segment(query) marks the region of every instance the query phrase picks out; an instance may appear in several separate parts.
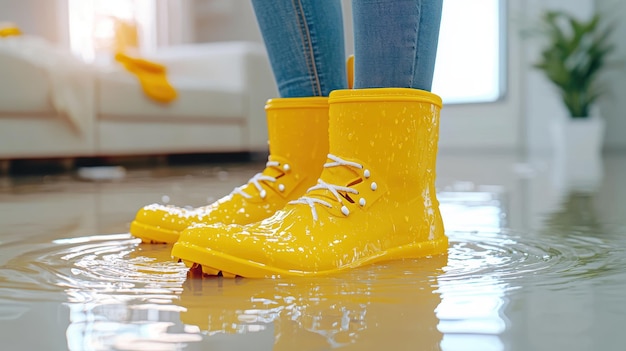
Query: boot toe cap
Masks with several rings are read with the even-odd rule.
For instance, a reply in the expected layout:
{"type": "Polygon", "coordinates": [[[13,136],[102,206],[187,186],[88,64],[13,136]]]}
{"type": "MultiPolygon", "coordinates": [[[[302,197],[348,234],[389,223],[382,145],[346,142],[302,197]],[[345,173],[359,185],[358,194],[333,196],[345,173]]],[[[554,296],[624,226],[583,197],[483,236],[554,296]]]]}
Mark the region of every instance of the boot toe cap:
{"type": "Polygon", "coordinates": [[[191,210],[179,207],[169,205],[151,204],[140,209],[137,213],[134,220],[131,224],[130,233],[136,237],[138,237],[147,242],[155,242],[174,243],[178,238],[179,234],[196,220],[198,216],[191,210]]]}

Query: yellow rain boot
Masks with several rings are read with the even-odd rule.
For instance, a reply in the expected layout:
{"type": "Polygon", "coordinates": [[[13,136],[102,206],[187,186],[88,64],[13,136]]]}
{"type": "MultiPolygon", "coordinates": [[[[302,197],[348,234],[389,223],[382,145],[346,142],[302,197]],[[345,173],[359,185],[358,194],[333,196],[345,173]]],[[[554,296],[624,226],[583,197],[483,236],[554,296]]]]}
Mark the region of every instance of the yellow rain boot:
{"type": "Polygon", "coordinates": [[[436,197],[435,174],[441,100],[438,96],[425,91],[401,88],[382,88],[378,89],[342,90],[332,92],[329,99],[330,111],[329,131],[330,153],[317,185],[310,188],[304,196],[291,202],[272,216],[260,222],[247,225],[195,225],[183,231],[171,254],[189,264],[200,264],[205,273],[249,277],[310,276],[324,275],[377,262],[395,259],[423,257],[445,253],[448,245],[436,197]]]}
{"type": "Polygon", "coordinates": [[[207,206],[189,210],[178,207],[153,204],[140,209],[130,227],[130,233],[146,242],[165,243],[174,243],[178,239],[180,232],[195,222],[206,223],[230,223],[244,224],[256,222],[268,217],[281,208],[289,201],[300,197],[310,186],[314,185],[322,170],[328,151],[328,97],[308,97],[306,98],[281,98],[268,100],[266,107],[270,155],[264,171],[251,178],[248,183],[233,190],[230,194],[207,206]]]}

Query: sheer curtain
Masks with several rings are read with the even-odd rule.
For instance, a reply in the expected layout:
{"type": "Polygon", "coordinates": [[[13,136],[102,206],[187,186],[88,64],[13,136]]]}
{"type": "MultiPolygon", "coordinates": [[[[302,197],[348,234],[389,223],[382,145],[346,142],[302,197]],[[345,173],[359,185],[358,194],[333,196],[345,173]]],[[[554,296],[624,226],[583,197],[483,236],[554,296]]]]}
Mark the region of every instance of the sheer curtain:
{"type": "Polygon", "coordinates": [[[166,23],[159,23],[158,8],[157,0],[67,0],[69,45],[73,53],[88,62],[97,62],[101,60],[109,60],[112,52],[122,46],[135,48],[140,53],[155,50],[159,43],[159,32],[158,28],[166,23]]]}
{"type": "Polygon", "coordinates": [[[195,1],[191,0],[155,0],[156,4],[156,25],[157,46],[167,46],[195,42],[195,33],[194,7],[195,1]]]}

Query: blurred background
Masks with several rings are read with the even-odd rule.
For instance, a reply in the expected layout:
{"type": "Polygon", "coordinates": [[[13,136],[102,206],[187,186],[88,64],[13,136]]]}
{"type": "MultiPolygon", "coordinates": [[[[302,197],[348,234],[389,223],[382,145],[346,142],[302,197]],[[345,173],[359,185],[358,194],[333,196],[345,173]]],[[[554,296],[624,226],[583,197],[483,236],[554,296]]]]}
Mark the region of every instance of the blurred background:
{"type": "MultiPolygon", "coordinates": [[[[234,349],[243,341],[253,349],[327,349],[343,347],[355,349],[415,349],[430,342],[436,350],[621,350],[623,345],[626,229],[626,156],[626,40],[626,2],[615,0],[445,0],[433,91],[443,97],[437,176],[438,195],[451,243],[447,262],[432,267],[411,261],[371,267],[336,279],[309,282],[201,280],[187,279],[185,267],[171,260],[168,246],[142,245],[127,232],[137,209],[152,202],[195,207],[215,201],[262,169],[267,150],[264,102],[278,94],[255,17],[249,0],[0,0],[0,325],[0,338],[9,349],[208,349],[234,349]],[[595,98],[584,113],[571,113],[583,94],[595,98]],[[259,320],[232,322],[243,311],[259,314],[259,320]],[[26,337],[23,331],[36,329],[39,337],[26,337]],[[289,306],[279,313],[270,306],[289,306]],[[250,301],[272,302],[250,307],[250,301]]],[[[343,0],[346,55],[352,53],[351,0],[343,0]]]]}
{"type": "MultiPolygon", "coordinates": [[[[25,35],[44,39],[57,49],[65,50],[90,67],[97,65],[99,74],[106,72],[105,78],[96,78],[81,88],[94,86],[93,117],[75,116],[71,118],[83,135],[69,133],[76,143],[70,145],[62,129],[72,126],[52,124],[49,117],[63,112],[63,104],[49,103],[51,93],[41,90],[47,74],[33,78],[33,69],[51,70],[44,63],[22,58],[20,62],[8,62],[9,49],[5,46],[0,53],[1,69],[0,96],[0,159],[131,154],[154,154],[191,152],[258,151],[264,148],[264,126],[245,120],[253,115],[263,123],[263,115],[250,111],[231,111],[224,107],[203,106],[195,99],[188,98],[190,90],[214,90],[210,83],[231,85],[231,90],[247,93],[250,88],[234,86],[232,80],[202,68],[202,55],[227,57],[234,48],[226,46],[211,48],[209,44],[222,43],[263,44],[249,0],[239,0],[0,0],[0,21],[15,23],[25,35]],[[110,78],[119,72],[106,65],[115,66],[111,53],[122,44],[136,48],[138,55],[172,67],[170,81],[179,94],[178,100],[168,106],[151,102],[139,93],[139,84],[127,77],[110,78]],[[177,122],[197,126],[203,117],[207,126],[233,122],[225,118],[234,116],[240,128],[230,131],[239,141],[220,147],[220,138],[214,143],[171,141],[169,146],[156,147],[140,140],[159,133],[158,128],[171,128],[164,120],[172,116],[180,117],[177,122]],[[106,89],[119,91],[123,79],[125,85],[135,85],[122,100],[106,89]],[[128,141],[123,135],[129,128],[144,131],[128,141]],[[185,71],[177,63],[191,60],[190,55],[196,59],[185,71]],[[38,131],[37,126],[47,122],[46,131],[38,131]],[[39,138],[27,142],[29,131],[39,138]],[[25,91],[28,96],[19,96],[18,91],[25,91]],[[221,78],[232,82],[222,84],[221,78]]],[[[564,10],[581,19],[588,19],[597,10],[607,15],[602,19],[607,23],[626,14],[626,4],[612,0],[479,0],[473,1],[445,0],[437,67],[433,91],[443,96],[446,106],[442,113],[440,146],[443,151],[468,150],[494,150],[530,154],[550,154],[555,150],[550,124],[568,117],[558,92],[542,72],[534,67],[546,42],[541,36],[527,38],[523,32],[537,27],[541,16],[548,10],[564,10]]],[[[624,23],[617,22],[613,34],[615,49],[612,56],[612,67],[601,72],[603,94],[595,106],[606,125],[601,143],[604,152],[623,152],[626,148],[626,119],[623,115],[626,102],[621,96],[626,80],[626,65],[623,60],[626,43],[618,40],[626,31],[624,23]]],[[[263,98],[274,96],[270,74],[255,73],[259,77],[244,77],[262,80],[263,92],[252,107],[261,110],[263,98]]],[[[347,55],[353,50],[350,0],[343,0],[347,55]]],[[[265,63],[259,63],[253,70],[269,70],[265,63]]],[[[185,136],[185,129],[178,125],[176,131],[185,136]]],[[[243,72],[245,63],[241,63],[236,69],[243,72]]]]}

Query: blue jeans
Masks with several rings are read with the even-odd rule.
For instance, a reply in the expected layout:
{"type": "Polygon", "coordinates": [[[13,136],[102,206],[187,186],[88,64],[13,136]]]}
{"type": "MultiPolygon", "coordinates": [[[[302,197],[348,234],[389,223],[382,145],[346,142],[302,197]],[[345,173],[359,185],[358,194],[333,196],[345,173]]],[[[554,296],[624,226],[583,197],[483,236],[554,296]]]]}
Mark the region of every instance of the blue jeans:
{"type": "MultiPolygon", "coordinates": [[[[341,2],[337,0],[252,0],[257,20],[261,30],[281,97],[328,96],[332,90],[347,88],[341,2]]],[[[355,77],[354,88],[399,87],[431,90],[441,17],[442,0],[352,0],[355,49],[355,77]]]]}

